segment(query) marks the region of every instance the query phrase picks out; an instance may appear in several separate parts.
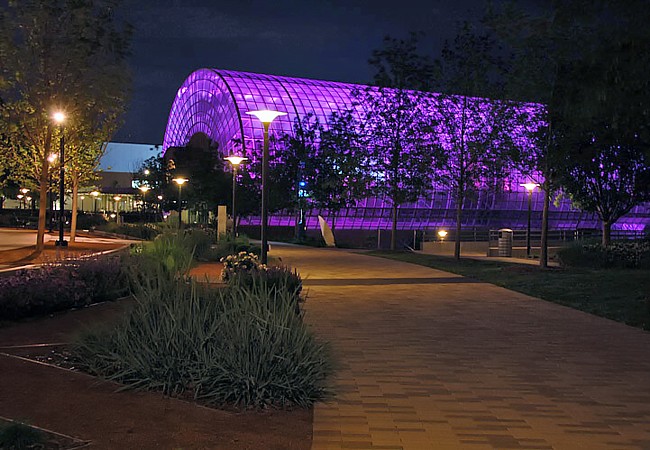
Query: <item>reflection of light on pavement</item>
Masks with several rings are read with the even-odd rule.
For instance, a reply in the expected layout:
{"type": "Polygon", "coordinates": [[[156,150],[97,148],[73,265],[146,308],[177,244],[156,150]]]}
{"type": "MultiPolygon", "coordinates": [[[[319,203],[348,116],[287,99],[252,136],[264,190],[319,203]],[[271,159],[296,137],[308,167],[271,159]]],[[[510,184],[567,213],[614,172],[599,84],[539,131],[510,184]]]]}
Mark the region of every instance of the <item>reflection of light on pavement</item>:
{"type": "MultiPolygon", "coordinates": [[[[0,229],[0,251],[13,250],[36,245],[36,240],[37,232],[34,230],[0,229]]],[[[115,239],[104,237],[94,237],[76,236],[76,242],[91,243],[114,244],[125,244],[138,242],[133,240],[115,239]]],[[[55,235],[46,233],[43,241],[48,242],[58,239],[55,235]]]]}

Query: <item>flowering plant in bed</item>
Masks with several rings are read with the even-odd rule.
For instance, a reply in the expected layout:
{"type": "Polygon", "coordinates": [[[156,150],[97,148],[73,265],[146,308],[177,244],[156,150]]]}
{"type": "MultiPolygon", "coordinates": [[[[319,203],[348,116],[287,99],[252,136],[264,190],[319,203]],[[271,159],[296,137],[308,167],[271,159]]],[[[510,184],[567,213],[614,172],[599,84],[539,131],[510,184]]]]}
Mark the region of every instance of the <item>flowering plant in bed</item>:
{"type": "Polygon", "coordinates": [[[221,275],[222,280],[226,282],[230,281],[234,276],[242,273],[249,274],[260,272],[266,270],[266,266],[260,263],[258,257],[253,253],[249,253],[242,251],[235,255],[231,255],[221,258],[219,261],[223,263],[223,267],[221,275]]]}

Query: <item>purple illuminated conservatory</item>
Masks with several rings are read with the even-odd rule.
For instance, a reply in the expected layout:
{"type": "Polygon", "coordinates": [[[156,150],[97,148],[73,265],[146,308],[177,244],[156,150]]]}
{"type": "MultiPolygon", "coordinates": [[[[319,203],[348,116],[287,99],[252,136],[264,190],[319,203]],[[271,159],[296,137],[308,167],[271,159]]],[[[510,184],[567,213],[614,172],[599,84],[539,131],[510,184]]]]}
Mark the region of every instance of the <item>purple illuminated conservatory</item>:
{"type": "MultiPolygon", "coordinates": [[[[245,113],[253,110],[270,109],[289,113],[273,121],[270,132],[276,136],[293,133],[294,120],[313,112],[322,124],[326,124],[332,112],[353,108],[352,91],[366,86],[342,83],[212,69],[202,69],[190,74],[178,91],[172,106],[162,148],[185,146],[195,134],[202,133],[217,143],[223,156],[237,152],[255,160],[260,157],[263,138],[263,128],[259,120],[245,113]]],[[[525,229],[528,209],[526,190],[520,184],[528,180],[513,174],[503,184],[500,192],[479,191],[478,195],[466,200],[464,208],[463,228],[484,230],[502,228],[525,229]]],[[[400,206],[398,228],[404,230],[432,230],[454,226],[455,205],[452,197],[446,189],[437,189],[430,198],[400,206]]],[[[381,199],[369,198],[352,208],[340,212],[337,216],[336,229],[390,229],[390,204],[381,199]]],[[[581,229],[601,229],[597,216],[571,208],[570,202],[565,200],[550,207],[550,229],[571,231],[581,229]]],[[[616,223],[613,229],[643,231],[650,223],[650,206],[646,204],[636,208],[616,223]]],[[[537,191],[532,198],[532,217],[533,229],[540,227],[543,195],[537,191]]],[[[270,224],[276,226],[293,226],[296,219],[290,214],[277,214],[270,217],[270,224]]],[[[307,228],[318,228],[316,210],[307,218],[307,228]]],[[[242,218],[242,225],[259,223],[259,217],[242,218]]],[[[321,215],[327,217],[327,211],[322,211],[321,215]]]]}

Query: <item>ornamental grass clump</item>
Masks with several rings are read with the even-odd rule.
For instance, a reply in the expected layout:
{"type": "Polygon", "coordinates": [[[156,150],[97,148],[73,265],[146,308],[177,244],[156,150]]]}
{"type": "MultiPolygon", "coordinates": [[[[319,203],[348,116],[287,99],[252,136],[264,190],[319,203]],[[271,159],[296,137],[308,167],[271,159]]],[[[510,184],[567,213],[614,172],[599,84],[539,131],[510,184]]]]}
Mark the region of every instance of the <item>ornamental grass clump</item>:
{"type": "Polygon", "coordinates": [[[259,265],[257,270],[242,270],[236,271],[228,276],[227,283],[231,286],[237,286],[255,290],[259,286],[272,292],[274,291],[283,292],[290,294],[293,300],[293,307],[296,314],[300,314],[300,306],[305,300],[302,295],[302,280],[297,271],[285,266],[264,266],[259,265]]]}
{"type": "Polygon", "coordinates": [[[152,242],[145,243],[138,252],[138,257],[146,264],[148,259],[155,265],[159,265],[174,278],[188,273],[193,261],[195,246],[195,239],[190,235],[173,231],[167,231],[157,236],[152,242]]]}
{"type": "Polygon", "coordinates": [[[317,341],[294,311],[294,293],[281,289],[269,289],[268,285],[257,283],[251,286],[240,285],[217,288],[173,277],[160,265],[156,271],[140,275],[139,282],[134,294],[136,305],[119,323],[103,330],[89,330],[78,339],[71,349],[81,369],[123,383],[129,388],[159,390],[166,394],[189,396],[204,403],[220,405],[226,404],[248,407],[283,406],[308,406],[328,395],[327,380],[332,371],[328,349],[325,345],[317,341]]]}

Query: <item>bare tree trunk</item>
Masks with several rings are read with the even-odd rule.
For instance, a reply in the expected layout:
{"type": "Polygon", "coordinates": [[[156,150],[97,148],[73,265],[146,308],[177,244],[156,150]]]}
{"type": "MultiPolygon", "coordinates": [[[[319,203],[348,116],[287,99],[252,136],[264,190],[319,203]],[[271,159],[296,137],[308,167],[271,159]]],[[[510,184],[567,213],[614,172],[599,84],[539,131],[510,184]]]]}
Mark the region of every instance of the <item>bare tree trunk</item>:
{"type": "Polygon", "coordinates": [[[78,176],[75,174],[72,181],[73,186],[72,193],[71,219],[70,239],[70,243],[74,243],[76,236],[77,219],[78,197],[78,186],[79,188],[78,176]]]}
{"type": "Polygon", "coordinates": [[[40,183],[39,190],[39,209],[38,224],[36,244],[36,252],[41,253],[44,248],[44,237],[46,225],[47,202],[49,185],[48,187],[49,163],[48,157],[51,149],[52,128],[48,127],[44,148],[41,156],[42,160],[41,165],[40,183]]]}
{"type": "Polygon", "coordinates": [[[603,220],[602,225],[602,245],[606,247],[610,245],[611,241],[611,222],[607,220],[603,220]]]}
{"type": "Polygon", "coordinates": [[[390,250],[395,252],[396,248],[396,242],[397,224],[397,220],[398,208],[397,204],[393,203],[392,208],[392,228],[391,233],[390,250]]]}
{"type": "Polygon", "coordinates": [[[543,205],[542,226],[541,232],[540,255],[540,268],[548,268],[548,221],[549,217],[550,197],[550,188],[549,183],[546,182],[544,188],[544,201],[543,205]]]}
{"type": "Polygon", "coordinates": [[[456,216],[456,228],[455,239],[454,256],[456,259],[460,259],[461,253],[461,238],[462,224],[461,226],[462,218],[462,204],[463,202],[461,198],[457,199],[456,216]]]}

